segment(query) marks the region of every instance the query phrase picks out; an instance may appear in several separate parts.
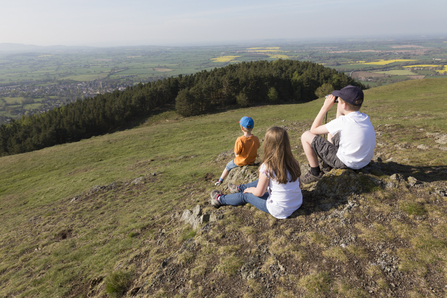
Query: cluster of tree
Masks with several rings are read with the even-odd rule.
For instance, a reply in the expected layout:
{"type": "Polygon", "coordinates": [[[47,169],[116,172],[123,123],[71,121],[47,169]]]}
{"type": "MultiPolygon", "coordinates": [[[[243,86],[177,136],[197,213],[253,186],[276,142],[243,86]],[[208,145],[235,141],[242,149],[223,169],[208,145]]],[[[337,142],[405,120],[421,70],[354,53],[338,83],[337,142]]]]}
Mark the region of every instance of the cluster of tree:
{"type": "Polygon", "coordinates": [[[76,141],[109,132],[139,117],[148,115],[155,109],[173,103],[178,113],[185,116],[197,115],[218,108],[237,104],[243,106],[266,103],[300,102],[314,100],[319,95],[350,84],[365,88],[362,84],[335,70],[313,63],[288,60],[278,60],[273,62],[262,61],[236,64],[190,75],[181,75],[130,87],[123,91],[116,91],[77,101],[41,114],[25,117],[0,126],[0,156],[31,151],[59,144],[76,141]]]}

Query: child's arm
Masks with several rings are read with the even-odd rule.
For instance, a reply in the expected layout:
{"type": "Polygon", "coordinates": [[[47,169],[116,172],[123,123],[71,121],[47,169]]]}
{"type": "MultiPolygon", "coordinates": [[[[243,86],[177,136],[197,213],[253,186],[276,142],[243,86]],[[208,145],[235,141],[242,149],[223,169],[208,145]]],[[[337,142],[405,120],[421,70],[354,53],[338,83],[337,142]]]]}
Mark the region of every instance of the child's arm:
{"type": "Polygon", "coordinates": [[[269,183],[269,178],[265,175],[260,173],[258,183],[256,187],[253,187],[245,189],[244,193],[251,193],[255,195],[256,196],[260,197],[264,195],[267,189],[267,187],[269,183]]]}
{"type": "Polygon", "coordinates": [[[242,149],[242,144],[239,140],[238,138],[235,143],[234,149],[234,153],[236,157],[241,153],[242,149]]]}
{"type": "Polygon", "coordinates": [[[324,104],[323,105],[315,119],[311,127],[310,132],[317,135],[327,134],[328,130],[324,124],[323,126],[323,120],[325,115],[329,110],[335,103],[335,96],[331,95],[329,95],[325,100],[324,104]]]}

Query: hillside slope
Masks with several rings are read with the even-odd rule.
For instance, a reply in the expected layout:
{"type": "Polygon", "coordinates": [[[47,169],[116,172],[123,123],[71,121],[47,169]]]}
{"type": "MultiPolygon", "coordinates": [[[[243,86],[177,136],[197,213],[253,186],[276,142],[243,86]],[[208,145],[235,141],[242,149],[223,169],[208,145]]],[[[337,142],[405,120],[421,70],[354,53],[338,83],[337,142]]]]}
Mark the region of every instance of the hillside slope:
{"type": "Polygon", "coordinates": [[[445,119],[447,84],[441,79],[406,82],[367,90],[363,112],[369,114],[376,128],[378,144],[374,163],[365,171],[330,172],[324,182],[304,187],[305,204],[289,220],[277,220],[249,206],[234,208],[225,206],[215,211],[208,203],[209,192],[214,188],[213,183],[228,160],[219,158],[220,154],[230,151],[239,132],[237,120],[248,114],[256,120],[254,134],[262,138],[267,128],[276,125],[287,127],[295,154],[303,168],[307,165],[298,137],[309,127],[321,104],[321,100],[300,104],[257,107],[183,119],[172,112],[156,115],[138,128],[33,152],[0,158],[0,214],[2,221],[0,232],[0,295],[8,297],[98,297],[126,295],[140,297],[382,297],[438,297],[446,294],[447,192],[446,124],[445,119]],[[196,230],[180,219],[185,209],[192,209],[197,205],[202,205],[202,213],[212,214],[214,221],[202,225],[196,230]],[[340,190],[336,185],[352,185],[352,191],[340,190]]]}

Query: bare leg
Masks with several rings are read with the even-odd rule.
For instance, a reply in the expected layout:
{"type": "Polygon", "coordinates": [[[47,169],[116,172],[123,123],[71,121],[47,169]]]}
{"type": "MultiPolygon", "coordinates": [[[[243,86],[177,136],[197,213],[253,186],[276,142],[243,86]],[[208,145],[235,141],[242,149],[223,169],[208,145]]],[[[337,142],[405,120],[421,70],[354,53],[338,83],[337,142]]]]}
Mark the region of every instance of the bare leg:
{"type": "Polygon", "coordinates": [[[229,171],[225,168],[222,173],[220,178],[223,180],[226,178],[229,173],[229,171]]]}
{"type": "Polygon", "coordinates": [[[311,131],[305,131],[301,137],[301,139],[302,145],[306,156],[311,167],[319,167],[318,158],[317,154],[315,152],[311,146],[311,144],[313,140],[316,135],[310,132],[311,131]]]}

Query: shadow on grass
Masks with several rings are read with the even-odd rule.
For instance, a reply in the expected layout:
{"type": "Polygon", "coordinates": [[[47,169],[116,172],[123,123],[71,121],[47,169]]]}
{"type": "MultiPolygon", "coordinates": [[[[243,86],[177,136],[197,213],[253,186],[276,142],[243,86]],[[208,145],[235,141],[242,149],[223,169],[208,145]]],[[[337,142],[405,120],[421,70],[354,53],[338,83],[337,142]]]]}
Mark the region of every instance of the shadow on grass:
{"type": "MultiPolygon", "coordinates": [[[[360,175],[357,177],[353,177],[352,181],[360,182],[362,186],[360,191],[357,189],[351,193],[354,195],[360,195],[369,193],[379,189],[387,188],[387,183],[393,180],[389,176],[396,174],[400,175],[396,179],[402,179],[399,183],[405,183],[408,187],[412,187],[426,183],[430,183],[442,181],[446,182],[445,189],[447,193],[447,166],[415,166],[400,164],[393,162],[375,164],[379,166],[373,169],[370,167],[355,171],[351,171],[351,175],[360,175]],[[408,179],[411,177],[417,179],[408,179]]],[[[289,218],[295,218],[299,216],[319,213],[340,208],[345,208],[348,204],[348,195],[344,194],[325,194],[315,190],[302,190],[303,196],[303,203],[301,207],[292,214],[289,218]]],[[[316,187],[319,187],[317,183],[316,187]]]]}
{"type": "Polygon", "coordinates": [[[388,162],[386,163],[381,163],[381,171],[385,174],[390,176],[397,173],[402,174],[406,178],[411,176],[422,182],[429,182],[442,181],[447,180],[447,166],[414,166],[401,164],[393,162],[388,162]]]}

